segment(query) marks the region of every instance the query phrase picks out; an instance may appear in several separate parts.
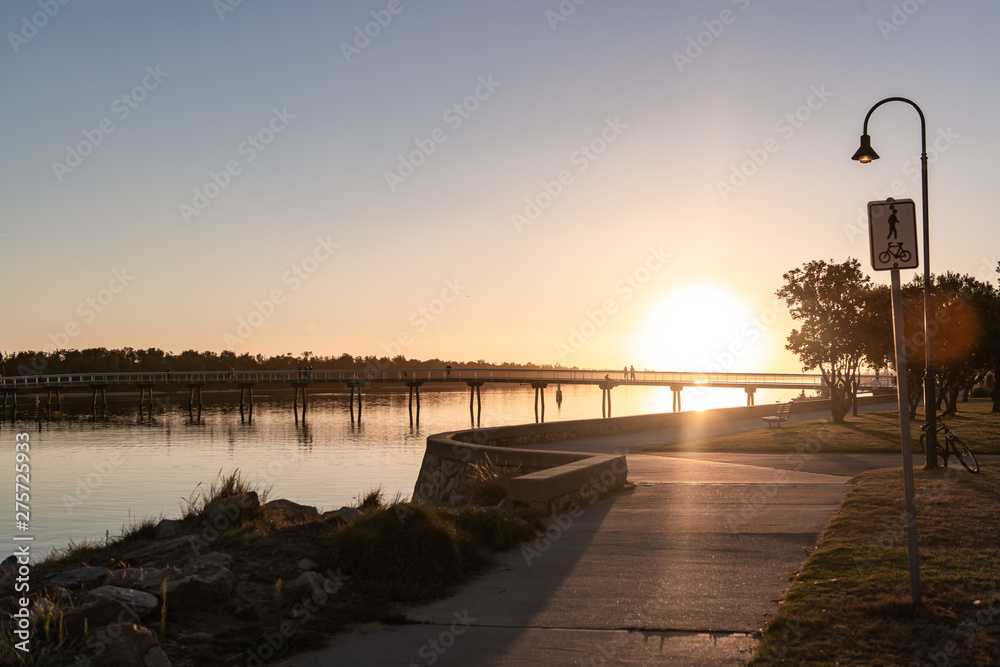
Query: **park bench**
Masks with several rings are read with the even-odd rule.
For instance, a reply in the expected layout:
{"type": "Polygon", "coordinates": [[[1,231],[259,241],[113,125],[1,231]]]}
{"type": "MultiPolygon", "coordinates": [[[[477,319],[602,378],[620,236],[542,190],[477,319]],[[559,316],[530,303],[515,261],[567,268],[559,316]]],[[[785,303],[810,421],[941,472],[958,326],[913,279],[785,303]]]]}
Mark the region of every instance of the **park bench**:
{"type": "Polygon", "coordinates": [[[792,404],[790,402],[778,405],[776,414],[762,417],[761,420],[768,424],[769,428],[776,424],[780,427],[781,423],[788,420],[790,413],[792,404]]]}

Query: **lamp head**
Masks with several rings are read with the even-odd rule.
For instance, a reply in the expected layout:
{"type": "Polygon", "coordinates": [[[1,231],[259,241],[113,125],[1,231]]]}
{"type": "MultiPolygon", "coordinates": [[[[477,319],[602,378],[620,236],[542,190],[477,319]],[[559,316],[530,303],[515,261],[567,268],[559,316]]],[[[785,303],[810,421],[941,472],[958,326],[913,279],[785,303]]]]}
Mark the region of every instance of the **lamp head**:
{"type": "Polygon", "coordinates": [[[868,134],[861,135],[859,148],[852,157],[853,160],[856,160],[863,164],[869,163],[873,160],[879,159],[879,155],[874,151],[871,145],[870,138],[868,134]]]}

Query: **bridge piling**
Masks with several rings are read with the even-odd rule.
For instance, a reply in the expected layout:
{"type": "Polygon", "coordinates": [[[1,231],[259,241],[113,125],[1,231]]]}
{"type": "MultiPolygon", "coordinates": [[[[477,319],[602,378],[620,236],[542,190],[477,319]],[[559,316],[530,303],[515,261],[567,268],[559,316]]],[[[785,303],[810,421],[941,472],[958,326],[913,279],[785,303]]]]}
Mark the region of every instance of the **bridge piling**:
{"type": "Polygon", "coordinates": [[[248,402],[251,415],[252,415],[254,397],[253,393],[254,383],[248,383],[244,382],[239,384],[241,390],[240,401],[240,407],[241,415],[244,409],[244,405],[248,402]]]}
{"type": "Polygon", "coordinates": [[[94,384],[89,386],[92,390],[92,406],[94,411],[96,412],[97,404],[97,395],[99,389],[102,397],[102,407],[105,411],[107,407],[107,402],[106,391],[107,385],[94,384]]]}
{"type": "Polygon", "coordinates": [[[611,418],[611,390],[617,385],[612,381],[604,381],[598,385],[602,391],[602,418],[611,418]]]}
{"type": "Polygon", "coordinates": [[[672,409],[674,412],[678,412],[682,410],[681,393],[683,389],[683,385],[671,385],[670,388],[673,393],[673,400],[672,409]]]}
{"type": "Polygon", "coordinates": [[[536,422],[539,422],[539,400],[541,405],[541,416],[540,421],[544,424],[545,410],[544,390],[547,386],[547,382],[532,382],[531,385],[535,391],[535,410],[536,422]]]}
{"type": "Polygon", "coordinates": [[[756,387],[746,387],[745,391],[747,395],[747,406],[750,407],[755,405],[755,397],[756,387]]]}
{"type": "Polygon", "coordinates": [[[476,381],[467,381],[467,384],[470,388],[470,418],[475,424],[481,416],[481,394],[480,389],[485,382],[481,381],[476,381]],[[478,410],[474,412],[474,403],[478,406],[478,410]]]}
{"type": "Polygon", "coordinates": [[[189,388],[189,400],[188,404],[189,412],[193,409],[195,396],[197,393],[197,405],[200,411],[203,405],[202,389],[203,383],[192,382],[184,385],[189,388]]]}
{"type": "Polygon", "coordinates": [[[409,390],[409,412],[411,424],[413,420],[413,412],[414,394],[416,397],[417,415],[417,419],[419,422],[420,408],[420,386],[424,383],[421,381],[406,381],[405,384],[409,390]]]}

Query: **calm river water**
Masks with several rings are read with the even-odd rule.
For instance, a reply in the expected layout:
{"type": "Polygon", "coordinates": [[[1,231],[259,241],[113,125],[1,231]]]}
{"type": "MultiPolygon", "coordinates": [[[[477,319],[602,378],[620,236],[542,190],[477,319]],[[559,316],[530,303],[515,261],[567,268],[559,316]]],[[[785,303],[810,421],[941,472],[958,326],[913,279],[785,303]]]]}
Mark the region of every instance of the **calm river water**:
{"type": "MultiPolygon", "coordinates": [[[[419,423],[410,424],[406,390],[366,390],[361,420],[352,423],[347,394],[342,390],[310,391],[308,414],[296,422],[291,391],[256,394],[252,422],[241,421],[238,392],[207,393],[200,419],[192,419],[187,408],[187,394],[159,394],[152,416],[139,414],[137,392],[110,396],[105,417],[92,416],[89,393],[63,399],[62,414],[47,416],[44,403],[22,396],[16,419],[0,422],[6,470],[13,471],[15,434],[30,433],[30,530],[36,555],[75,542],[117,535],[124,525],[146,517],[178,517],[184,499],[222,474],[239,469],[246,478],[272,488],[269,496],[320,507],[321,512],[354,503],[359,495],[380,485],[387,495],[411,495],[428,434],[471,427],[467,387],[433,391],[424,388],[419,423]]],[[[535,422],[533,390],[528,386],[494,384],[482,387],[482,427],[535,422]]],[[[564,386],[562,405],[556,404],[554,387],[546,390],[546,422],[601,417],[601,391],[595,386],[564,386]]],[[[621,386],[613,391],[614,416],[670,411],[670,389],[621,386]]],[[[685,410],[745,405],[745,394],[739,389],[684,390],[685,410]]],[[[790,398],[794,391],[758,390],[757,405],[790,398]]],[[[15,533],[11,516],[6,541],[15,533]]],[[[14,549],[0,549],[0,559],[14,549]]]]}

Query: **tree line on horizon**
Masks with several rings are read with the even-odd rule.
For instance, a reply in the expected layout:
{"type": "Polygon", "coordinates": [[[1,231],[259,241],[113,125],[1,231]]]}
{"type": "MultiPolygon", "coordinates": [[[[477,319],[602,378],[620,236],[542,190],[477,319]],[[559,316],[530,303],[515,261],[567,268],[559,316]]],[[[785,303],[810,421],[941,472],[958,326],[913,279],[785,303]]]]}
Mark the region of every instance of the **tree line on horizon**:
{"type": "MultiPolygon", "coordinates": [[[[786,302],[792,317],[801,324],[788,335],[786,348],[799,356],[804,371],[819,369],[832,399],[832,420],[842,422],[860,389],[857,379],[861,368],[896,370],[890,286],[873,284],[857,259],[849,258],[844,262],[811,261],[782,275],[785,283],[775,294],[786,302]]],[[[994,413],[1000,412],[1000,325],[1000,288],[970,275],[950,272],[931,276],[931,294],[928,318],[938,405],[957,412],[959,397],[966,401],[976,384],[986,384],[991,392],[994,413]]],[[[912,419],[922,399],[925,364],[924,282],[921,274],[902,287],[904,323],[904,355],[907,367],[909,413],[912,419]]]]}
{"type": "Polygon", "coordinates": [[[316,356],[309,350],[297,355],[291,353],[269,356],[225,350],[221,352],[187,350],[178,354],[157,348],[137,349],[129,347],[114,349],[97,347],[81,349],[59,349],[48,351],[22,351],[11,353],[1,353],[3,376],[13,376],[91,373],[140,372],[166,372],[171,370],[190,372],[228,371],[232,369],[243,371],[295,370],[307,366],[315,370],[349,370],[356,369],[379,370],[425,368],[466,367],[508,369],[578,369],[561,365],[507,362],[493,363],[480,359],[474,362],[464,362],[434,358],[423,360],[409,359],[402,355],[391,357],[353,356],[345,352],[338,356],[316,356]]]}

